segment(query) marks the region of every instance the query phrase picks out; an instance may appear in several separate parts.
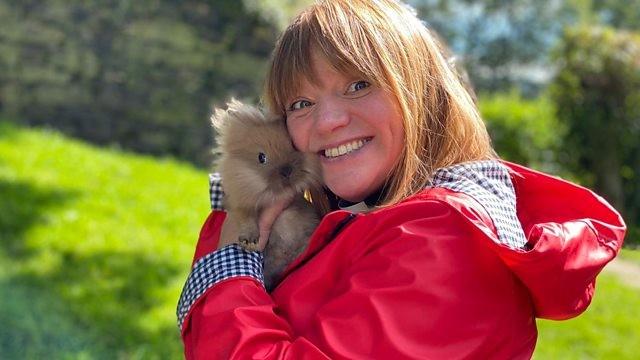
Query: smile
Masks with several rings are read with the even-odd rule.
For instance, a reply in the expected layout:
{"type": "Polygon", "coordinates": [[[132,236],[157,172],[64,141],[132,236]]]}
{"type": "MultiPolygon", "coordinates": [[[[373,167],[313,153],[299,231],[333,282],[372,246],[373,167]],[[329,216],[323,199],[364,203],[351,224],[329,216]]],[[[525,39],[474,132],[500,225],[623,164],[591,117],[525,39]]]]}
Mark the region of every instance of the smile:
{"type": "Polygon", "coordinates": [[[355,140],[345,144],[342,144],[336,147],[326,149],[320,152],[323,155],[328,158],[333,158],[345,155],[361,148],[373,138],[368,137],[363,139],[355,140]]]}

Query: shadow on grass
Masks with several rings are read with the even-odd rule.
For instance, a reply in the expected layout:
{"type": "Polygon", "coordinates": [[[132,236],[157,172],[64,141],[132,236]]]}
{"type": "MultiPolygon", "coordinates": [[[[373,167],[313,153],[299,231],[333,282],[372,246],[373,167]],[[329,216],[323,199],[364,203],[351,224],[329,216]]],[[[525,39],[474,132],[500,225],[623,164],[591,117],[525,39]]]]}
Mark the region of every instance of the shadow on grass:
{"type": "Polygon", "coordinates": [[[45,189],[27,183],[16,181],[11,181],[0,178],[0,242],[1,250],[8,258],[18,258],[28,256],[28,250],[24,241],[24,233],[35,224],[47,221],[46,214],[53,209],[61,207],[78,197],[79,193],[65,190],[45,189]]]}
{"type": "MultiPolygon", "coordinates": [[[[160,301],[155,299],[154,291],[167,286],[167,280],[173,277],[177,271],[165,262],[143,254],[111,253],[103,252],[86,257],[66,253],[64,264],[58,269],[45,275],[26,273],[12,277],[8,282],[0,283],[0,292],[19,290],[18,295],[0,301],[0,320],[4,311],[13,308],[13,326],[0,328],[0,338],[14,338],[8,346],[17,355],[30,355],[34,358],[49,358],[52,353],[60,357],[87,355],[91,358],[172,358],[181,355],[176,325],[153,324],[154,320],[146,324],[143,316],[160,301]]],[[[1,321],[10,325],[12,321],[1,321]]]]}
{"type": "Polygon", "coordinates": [[[37,247],[27,243],[27,231],[36,224],[46,223],[50,213],[73,206],[74,201],[83,194],[62,190],[40,188],[31,184],[6,180],[0,177],[0,295],[0,359],[71,358],[174,358],[181,355],[177,329],[173,323],[168,325],[152,317],[142,317],[164,300],[158,296],[181,270],[163,258],[152,253],[120,252],[102,249],[90,254],[79,254],[69,250],[37,247]],[[53,258],[58,259],[44,269],[38,269],[38,259],[53,258]]]}

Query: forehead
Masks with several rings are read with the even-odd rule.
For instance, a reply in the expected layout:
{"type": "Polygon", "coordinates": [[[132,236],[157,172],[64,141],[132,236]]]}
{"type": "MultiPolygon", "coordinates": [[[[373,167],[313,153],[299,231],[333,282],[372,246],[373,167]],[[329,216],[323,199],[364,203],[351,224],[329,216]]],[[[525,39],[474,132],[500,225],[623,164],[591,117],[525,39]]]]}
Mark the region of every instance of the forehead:
{"type": "Polygon", "coordinates": [[[272,110],[284,114],[292,98],[298,96],[302,86],[319,85],[324,78],[324,69],[328,70],[332,73],[337,73],[347,78],[361,78],[376,84],[380,82],[371,80],[381,78],[375,74],[376,70],[371,64],[376,63],[375,59],[368,59],[369,51],[358,51],[354,48],[345,48],[324,37],[312,29],[305,27],[301,27],[284,33],[283,37],[276,48],[267,82],[267,97],[272,110]],[[367,69],[368,76],[364,75],[363,69],[367,69]]]}
{"type": "Polygon", "coordinates": [[[356,70],[348,66],[342,66],[334,60],[332,62],[328,57],[317,50],[312,50],[308,59],[308,64],[304,67],[307,71],[299,71],[293,78],[293,83],[288,94],[287,99],[297,96],[299,92],[303,92],[331,87],[337,83],[343,85],[342,83],[358,77],[363,77],[356,70]]]}
{"type": "Polygon", "coordinates": [[[333,81],[342,80],[356,76],[353,72],[342,71],[342,72],[329,62],[326,57],[317,51],[313,51],[310,57],[309,72],[310,73],[300,74],[298,78],[299,83],[298,88],[323,88],[329,86],[333,81]]]}

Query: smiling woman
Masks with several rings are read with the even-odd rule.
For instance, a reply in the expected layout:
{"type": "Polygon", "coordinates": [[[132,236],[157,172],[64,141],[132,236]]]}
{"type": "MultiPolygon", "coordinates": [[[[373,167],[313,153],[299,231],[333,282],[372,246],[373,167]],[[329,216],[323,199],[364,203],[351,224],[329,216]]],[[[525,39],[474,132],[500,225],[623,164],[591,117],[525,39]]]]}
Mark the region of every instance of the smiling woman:
{"type": "Polygon", "coordinates": [[[290,101],[286,111],[288,130],[297,149],[304,152],[319,153],[325,185],[341,198],[353,202],[360,202],[367,196],[383,186],[400,159],[404,146],[404,134],[401,111],[393,94],[364,80],[355,80],[336,71],[318,52],[314,52],[311,59],[314,76],[319,82],[313,83],[304,78],[296,96],[290,101]]]}
{"type": "MultiPolygon", "coordinates": [[[[320,159],[325,193],[313,195],[314,205],[335,199],[310,238],[306,250],[287,267],[277,288],[265,292],[261,252],[245,252],[219,236],[231,233],[224,210],[217,205],[201,231],[192,271],[179,302],[178,315],[187,358],[325,358],[436,359],[478,358],[507,359],[532,357],[537,337],[535,318],[566,319],[582,313],[593,296],[595,275],[618,253],[626,229],[619,214],[598,196],[574,184],[497,159],[472,97],[446,58],[443,47],[407,6],[392,0],[320,0],[301,13],[284,32],[275,47],[266,84],[265,101],[273,113],[281,116],[297,149],[320,159]]],[[[268,228],[287,204],[277,203],[261,209],[260,228],[268,228]]]]}

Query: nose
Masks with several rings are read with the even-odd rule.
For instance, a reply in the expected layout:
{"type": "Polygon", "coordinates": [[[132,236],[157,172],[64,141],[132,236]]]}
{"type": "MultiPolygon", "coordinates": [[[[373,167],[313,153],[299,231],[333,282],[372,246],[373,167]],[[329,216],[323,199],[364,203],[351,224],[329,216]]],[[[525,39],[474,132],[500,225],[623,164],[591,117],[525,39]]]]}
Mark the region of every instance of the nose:
{"type": "Polygon", "coordinates": [[[292,172],[292,168],[290,165],[287,165],[280,167],[279,171],[280,175],[286,179],[288,179],[290,176],[292,172]]]}
{"type": "Polygon", "coordinates": [[[316,131],[323,133],[329,133],[349,124],[349,112],[345,104],[341,103],[340,99],[325,99],[319,104],[319,108],[316,112],[316,131]]]}

